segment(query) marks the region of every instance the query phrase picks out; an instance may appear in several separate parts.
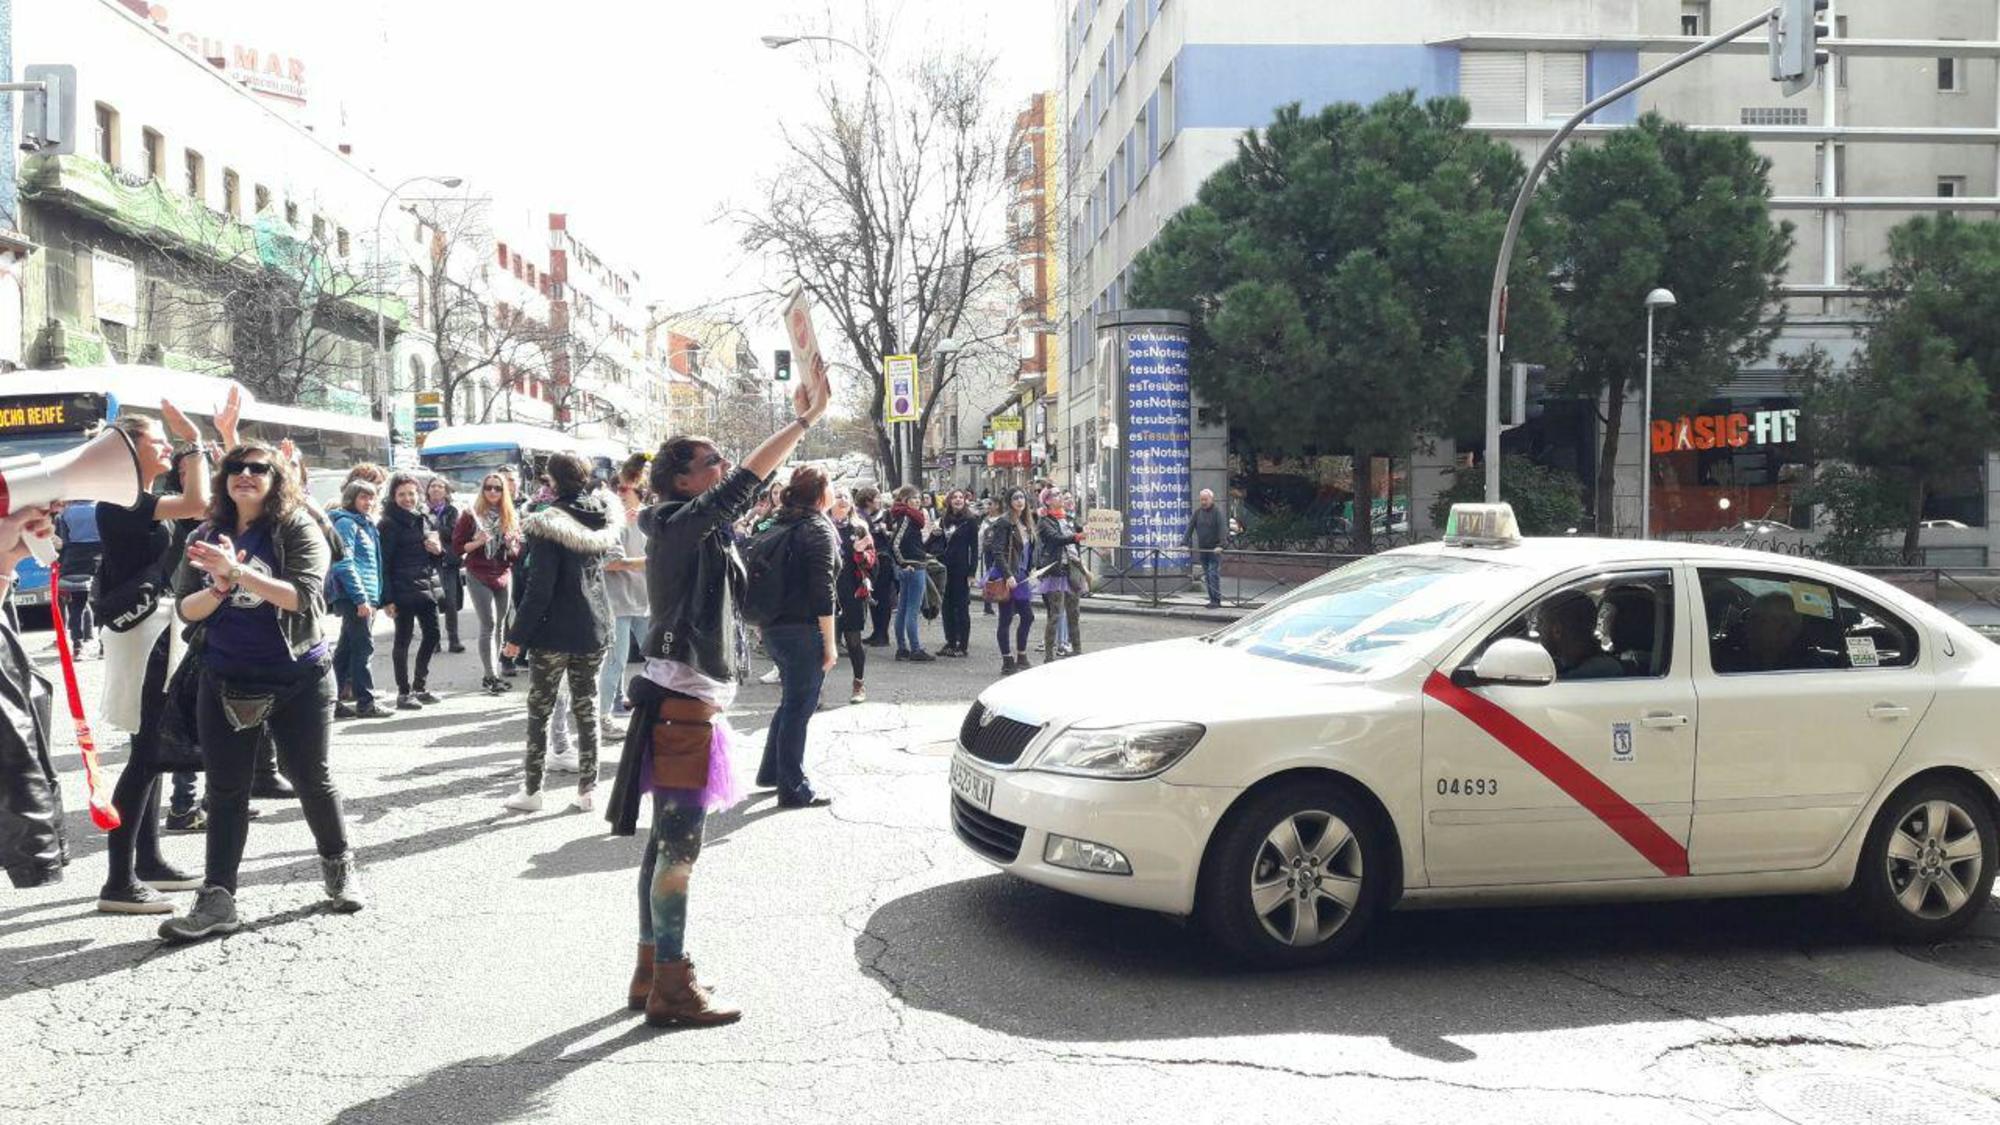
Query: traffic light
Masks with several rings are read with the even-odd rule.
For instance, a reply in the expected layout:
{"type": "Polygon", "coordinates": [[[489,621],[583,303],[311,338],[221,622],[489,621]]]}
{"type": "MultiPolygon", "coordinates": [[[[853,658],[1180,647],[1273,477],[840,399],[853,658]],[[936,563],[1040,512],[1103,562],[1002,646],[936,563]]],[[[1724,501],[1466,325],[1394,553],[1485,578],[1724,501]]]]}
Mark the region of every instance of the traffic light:
{"type": "Polygon", "coordinates": [[[1547,370],[1545,366],[1536,364],[1516,363],[1511,365],[1509,395],[1504,401],[1508,408],[1508,416],[1502,421],[1506,427],[1518,426],[1542,417],[1547,393],[1547,370]]]}
{"type": "Polygon", "coordinates": [[[790,380],[792,371],[792,352],[787,349],[779,349],[774,352],[774,379],[781,382],[790,380]]]}
{"type": "Polygon", "coordinates": [[[28,83],[41,82],[45,88],[40,91],[28,91],[23,98],[22,134],[20,146],[23,151],[51,155],[66,155],[76,152],[76,107],[77,71],[73,65],[61,64],[25,66],[23,78],[28,83]]]}
{"type": "Polygon", "coordinates": [[[1829,59],[1829,53],[1819,47],[1819,41],[1829,35],[1828,27],[1820,20],[1828,5],[1828,0],[1781,0],[1769,25],[1769,52],[1772,80],[1782,82],[1787,96],[1802,92],[1813,85],[1818,71],[1829,59]]]}

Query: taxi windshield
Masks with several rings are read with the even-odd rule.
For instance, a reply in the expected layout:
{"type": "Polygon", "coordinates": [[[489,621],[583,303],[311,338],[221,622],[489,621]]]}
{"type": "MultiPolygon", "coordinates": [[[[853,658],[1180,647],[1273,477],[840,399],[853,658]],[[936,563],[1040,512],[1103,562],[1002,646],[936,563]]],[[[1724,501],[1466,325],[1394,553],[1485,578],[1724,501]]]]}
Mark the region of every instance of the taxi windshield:
{"type": "Polygon", "coordinates": [[[1444,639],[1471,614],[1497,605],[1515,593],[1519,583],[1501,579],[1515,571],[1478,558],[1424,555],[1384,555],[1356,562],[1312,583],[1214,635],[1214,642],[1258,655],[1347,673],[1366,674],[1400,663],[1444,639]]]}

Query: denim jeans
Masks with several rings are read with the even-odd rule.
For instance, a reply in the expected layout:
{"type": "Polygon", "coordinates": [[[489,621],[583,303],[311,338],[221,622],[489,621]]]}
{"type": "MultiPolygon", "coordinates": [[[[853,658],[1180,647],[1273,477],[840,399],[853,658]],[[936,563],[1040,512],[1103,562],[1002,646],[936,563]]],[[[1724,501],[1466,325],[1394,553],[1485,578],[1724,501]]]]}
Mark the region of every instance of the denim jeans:
{"type": "Polygon", "coordinates": [[[898,570],[898,598],[894,628],[897,649],[914,652],[922,649],[920,632],[923,620],[921,612],[927,584],[926,571],[920,567],[905,567],[898,570]]]}
{"type": "Polygon", "coordinates": [[[1203,551],[1199,554],[1208,601],[1211,605],[1221,602],[1221,557],[1219,551],[1203,551]]]}
{"type": "Polygon", "coordinates": [[[625,672],[631,643],[635,641],[643,648],[648,618],[642,615],[622,615],[613,617],[609,647],[606,652],[598,683],[599,719],[611,717],[625,679],[625,672]]]}
{"type": "Polygon", "coordinates": [[[333,659],[333,666],[336,683],[342,694],[351,690],[356,707],[365,709],[373,703],[373,684],[370,664],[374,650],[372,634],[373,617],[362,618],[351,603],[343,603],[338,611],[341,622],[341,629],[333,659]]]}
{"type": "Polygon", "coordinates": [[[706,811],[698,790],[655,790],[653,825],[639,874],[638,891],[641,941],[654,945],[656,962],[669,962],[684,956],[688,888],[692,870],[702,848],[706,811]]]}
{"type": "Polygon", "coordinates": [[[286,778],[293,784],[320,858],[337,858],[349,848],[338,792],[329,772],[328,755],[335,687],[322,668],[309,682],[274,686],[280,698],[263,724],[239,731],[230,726],[220,700],[221,681],[211,672],[203,671],[198,690],[197,729],[208,771],[210,821],[206,841],[205,885],[236,891],[238,870],[246,844],[250,794],[261,735],[268,729],[286,778]]]}
{"type": "Polygon", "coordinates": [[[802,770],[809,721],[817,709],[825,674],[823,666],[824,640],[817,624],[777,624],[762,630],[767,653],[780,670],[782,697],[769,726],[758,774],[759,784],[776,785],[780,804],[793,805],[809,802],[815,795],[802,770]]]}

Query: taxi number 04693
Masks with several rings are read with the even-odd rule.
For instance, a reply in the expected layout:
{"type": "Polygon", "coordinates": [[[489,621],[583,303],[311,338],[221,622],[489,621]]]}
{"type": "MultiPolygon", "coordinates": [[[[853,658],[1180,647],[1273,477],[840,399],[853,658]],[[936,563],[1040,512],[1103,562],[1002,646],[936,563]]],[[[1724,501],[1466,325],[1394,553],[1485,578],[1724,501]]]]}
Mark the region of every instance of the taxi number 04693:
{"type": "Polygon", "coordinates": [[[1441,796],[1497,796],[1499,785],[1497,778],[1439,778],[1436,783],[1436,793],[1441,796]]]}
{"type": "Polygon", "coordinates": [[[969,803],[982,810],[990,809],[993,790],[993,778],[955,758],[950,766],[950,786],[957,794],[969,803]]]}

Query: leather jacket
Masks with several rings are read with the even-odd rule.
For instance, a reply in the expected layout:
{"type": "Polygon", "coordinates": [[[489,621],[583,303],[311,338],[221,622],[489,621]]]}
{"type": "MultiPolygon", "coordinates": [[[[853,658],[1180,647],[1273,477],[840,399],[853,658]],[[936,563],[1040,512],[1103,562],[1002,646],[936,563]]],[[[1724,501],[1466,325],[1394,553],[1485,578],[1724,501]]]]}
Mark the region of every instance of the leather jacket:
{"type": "Polygon", "coordinates": [[[687,664],[712,679],[726,682],[735,678],[737,609],[747,578],[733,539],[732,523],[750,509],[765,482],[746,469],[738,468],[721,482],[696,498],[671,500],[643,511],[639,520],[648,537],[646,574],[650,614],[644,653],[649,659],[664,658],[687,664]]]}
{"type": "Polygon", "coordinates": [[[63,822],[63,802],[59,780],[49,757],[52,694],[49,685],[34,669],[13,628],[0,617],[0,863],[15,888],[30,888],[60,881],[68,857],[63,822]]]}

